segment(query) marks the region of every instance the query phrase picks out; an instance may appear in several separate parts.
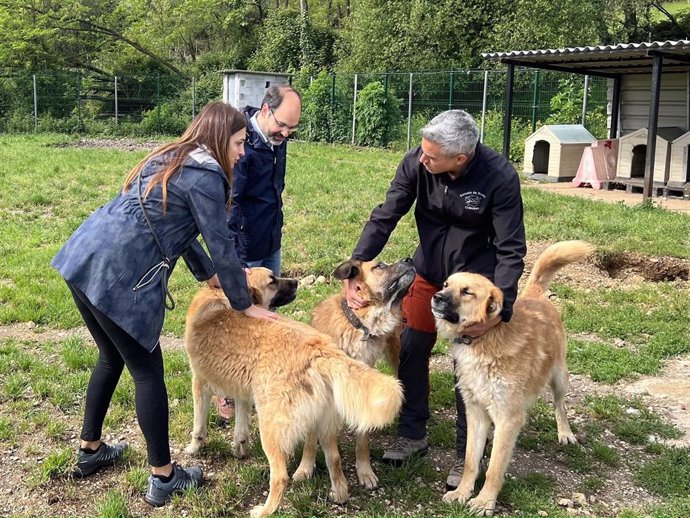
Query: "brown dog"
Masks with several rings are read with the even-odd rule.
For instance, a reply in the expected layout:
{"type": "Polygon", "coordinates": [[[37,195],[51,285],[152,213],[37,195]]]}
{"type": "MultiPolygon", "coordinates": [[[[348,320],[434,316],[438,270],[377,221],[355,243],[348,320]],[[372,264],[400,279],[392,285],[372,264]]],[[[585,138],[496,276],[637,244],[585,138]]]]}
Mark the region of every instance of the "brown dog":
{"type": "Polygon", "coordinates": [[[473,339],[462,333],[466,327],[492,318],[500,313],[503,301],[502,292],[484,276],[468,273],[458,273],[450,276],[444,286],[432,299],[432,308],[440,334],[452,341],[458,381],[466,406],[468,433],[463,477],[457,489],[444,495],[444,501],[468,502],[473,511],[483,515],[492,515],[517,436],[525,421],[527,409],[549,381],[553,393],[559,442],[564,444],[577,442],[567,422],[564,400],[569,385],[566,357],[565,331],[556,308],[544,295],[556,271],[567,264],[585,260],[594,249],[583,241],[565,241],[553,245],[546,249],[538,259],[522,294],[515,302],[511,322],[498,324],[483,335],[473,339]],[[470,500],[491,422],[495,427],[491,455],[484,485],[477,496],[470,500]]]}
{"type": "MultiPolygon", "coordinates": [[[[396,371],[399,364],[401,315],[401,302],[415,276],[415,271],[410,258],[390,265],[379,261],[364,262],[357,260],[346,261],[337,267],[333,274],[336,279],[357,279],[362,288],[359,294],[368,304],[362,309],[352,310],[347,307],[344,288],[341,294],[332,296],[317,305],[312,312],[312,327],[331,336],[341,350],[350,356],[373,367],[378,360],[385,357],[396,371]]],[[[379,480],[371,467],[368,431],[356,432],[356,469],[359,483],[370,489],[375,488],[379,480]]],[[[317,437],[313,433],[305,442],[302,459],[298,468],[293,475],[293,480],[303,480],[311,477],[314,469],[317,450],[317,437]]]]}
{"type": "MultiPolygon", "coordinates": [[[[231,309],[222,291],[205,288],[196,295],[187,314],[185,344],[193,376],[194,428],[187,452],[193,455],[204,444],[207,436],[207,417],[210,399],[213,393],[235,398],[236,418],[233,452],[239,457],[246,456],[250,410],[253,402],[257,412],[262,446],[270,465],[270,492],[264,505],[256,506],[250,513],[255,518],[273,513],[281,502],[288,481],[287,459],[297,444],[314,432],[323,444],[332,484],[332,498],[341,503],[348,495],[347,483],[342,471],[336,438],[343,421],[356,430],[363,431],[383,426],[395,419],[402,402],[402,391],[398,381],[348,357],[325,335],[304,324],[282,317],[275,322],[250,318],[231,309]]],[[[254,302],[269,307],[293,300],[296,289],[296,281],[275,278],[266,268],[253,268],[248,278],[254,302]]]]}

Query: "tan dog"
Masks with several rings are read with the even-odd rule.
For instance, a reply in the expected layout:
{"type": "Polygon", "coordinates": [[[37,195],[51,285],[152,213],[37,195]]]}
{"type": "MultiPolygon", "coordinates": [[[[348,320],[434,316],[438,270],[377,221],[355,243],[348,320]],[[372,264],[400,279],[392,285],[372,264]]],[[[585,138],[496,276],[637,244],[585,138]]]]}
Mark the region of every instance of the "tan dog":
{"type": "Polygon", "coordinates": [[[508,323],[500,323],[481,336],[473,339],[464,335],[463,330],[474,323],[483,322],[499,314],[503,303],[503,293],[485,277],[468,273],[458,273],[450,276],[444,286],[432,299],[432,308],[440,334],[452,341],[459,387],[466,405],[468,432],[463,478],[457,489],[445,494],[444,501],[467,502],[474,512],[492,516],[517,437],[525,421],[527,410],[549,381],[553,393],[559,443],[576,443],[567,420],[564,401],[569,385],[566,357],[565,331],[556,308],[544,295],[556,271],[567,264],[585,260],[594,248],[582,241],[565,241],[553,245],[546,249],[538,259],[522,294],[514,304],[512,320],[508,323]],[[478,495],[470,500],[491,422],[495,427],[491,454],[485,482],[478,495]]]}
{"type": "MultiPolygon", "coordinates": [[[[336,279],[357,279],[362,288],[359,294],[367,303],[365,307],[352,311],[347,307],[344,288],[341,294],[332,296],[317,305],[312,312],[312,327],[331,336],[342,350],[350,356],[373,367],[378,360],[385,357],[396,371],[399,363],[401,315],[401,302],[414,278],[415,271],[410,258],[390,265],[379,261],[364,262],[357,260],[346,261],[337,267],[333,274],[336,279]]],[[[356,469],[359,483],[370,489],[377,487],[378,479],[372,468],[370,460],[369,436],[366,431],[356,432],[356,469]]],[[[301,463],[293,475],[293,480],[303,480],[311,477],[314,471],[317,449],[317,438],[313,433],[305,443],[301,463]]]]}
{"type": "MultiPolygon", "coordinates": [[[[314,432],[322,442],[332,485],[332,498],[340,503],[347,498],[348,488],[340,463],[340,458],[335,439],[343,421],[356,430],[363,431],[383,426],[395,419],[402,402],[402,391],[398,381],[348,357],[326,336],[307,325],[281,317],[275,322],[250,318],[231,309],[222,291],[205,288],[196,295],[187,314],[185,344],[193,376],[194,428],[187,452],[193,455],[204,444],[207,436],[207,417],[210,399],[213,393],[236,398],[236,419],[233,451],[239,458],[247,454],[249,418],[252,401],[257,411],[262,446],[270,465],[270,492],[264,505],[255,507],[251,512],[252,518],[272,514],[281,502],[288,480],[287,459],[297,444],[314,432]]],[[[266,268],[254,268],[248,278],[255,303],[268,307],[293,300],[296,282],[276,278],[266,268]]]]}

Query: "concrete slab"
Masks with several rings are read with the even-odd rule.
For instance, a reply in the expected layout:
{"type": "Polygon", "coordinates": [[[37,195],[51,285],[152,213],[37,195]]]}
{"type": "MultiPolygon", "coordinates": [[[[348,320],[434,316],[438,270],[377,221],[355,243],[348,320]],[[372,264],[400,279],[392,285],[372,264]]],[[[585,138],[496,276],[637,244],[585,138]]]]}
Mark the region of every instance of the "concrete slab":
{"type": "MultiPolygon", "coordinates": [[[[575,187],[570,183],[551,183],[531,182],[529,181],[522,185],[528,188],[534,188],[569,196],[575,196],[593,200],[615,203],[621,202],[627,205],[636,205],[642,203],[642,193],[629,193],[624,190],[617,190],[593,189],[590,187],[575,187]]],[[[671,211],[690,215],[690,200],[676,198],[654,197],[652,199],[654,204],[671,211]]]]}

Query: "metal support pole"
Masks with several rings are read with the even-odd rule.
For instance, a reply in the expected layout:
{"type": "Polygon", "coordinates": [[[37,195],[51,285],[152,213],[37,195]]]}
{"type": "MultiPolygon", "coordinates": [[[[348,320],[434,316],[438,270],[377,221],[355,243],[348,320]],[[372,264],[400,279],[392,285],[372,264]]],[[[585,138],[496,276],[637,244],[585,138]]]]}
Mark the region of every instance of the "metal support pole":
{"type": "Polygon", "coordinates": [[[354,87],[353,100],[352,123],[352,131],[351,144],[355,146],[355,140],[356,118],[356,106],[357,98],[358,78],[358,74],[354,74],[354,87]]]}
{"type": "MultiPolygon", "coordinates": [[[[389,79],[388,72],[384,72],[384,105],[386,105],[388,97],[389,79]]],[[[388,143],[387,137],[388,129],[388,125],[385,125],[383,131],[383,143],[386,147],[388,143]]]]}
{"type": "Polygon", "coordinates": [[[621,77],[619,76],[614,78],[612,98],[611,126],[610,130],[609,139],[616,139],[618,136],[618,130],[620,109],[621,89],[621,77]]]}
{"type": "Polygon", "coordinates": [[[83,129],[82,113],[81,106],[81,73],[79,70],[77,77],[77,98],[78,120],[78,126],[80,131],[84,130],[83,129]]]}
{"type": "Polygon", "coordinates": [[[585,75],[584,82],[583,100],[582,109],[582,120],[581,124],[586,127],[586,117],[588,105],[588,101],[589,79],[589,75],[585,75]]]}
{"type": "Polygon", "coordinates": [[[333,143],[333,125],[335,109],[335,103],[336,81],[335,72],[332,76],[331,90],[330,111],[330,116],[331,122],[329,125],[329,142],[333,143]]]}
{"type": "Polygon", "coordinates": [[[114,113],[115,120],[115,124],[118,125],[118,78],[116,75],[114,78],[114,107],[115,115],[114,113]]]}
{"type": "Polygon", "coordinates": [[[158,132],[161,133],[161,123],[160,100],[160,74],[158,71],[156,74],[156,106],[157,122],[158,132]]]}
{"type": "Polygon", "coordinates": [[[485,128],[486,118],[488,91],[488,70],[485,70],[484,73],[483,96],[482,101],[482,114],[480,134],[480,142],[484,142],[484,134],[485,128]]]}
{"type": "Polygon", "coordinates": [[[532,132],[535,132],[536,128],[537,113],[539,94],[539,69],[535,70],[533,90],[532,115],[531,120],[532,132]]]}
{"type": "Polygon", "coordinates": [[[195,77],[192,77],[192,119],[194,119],[196,114],[195,107],[196,109],[196,86],[195,77]]]}
{"type": "Polygon", "coordinates": [[[449,91],[448,106],[448,110],[452,109],[453,100],[454,80],[455,79],[453,70],[450,71],[449,91]]]}
{"type": "Polygon", "coordinates": [[[663,61],[662,55],[657,54],[653,54],[653,65],[651,81],[651,93],[648,126],[648,130],[643,191],[643,203],[651,196],[654,177],[654,167],[658,121],[661,81],[661,77],[663,61]]]}
{"type": "Polygon", "coordinates": [[[37,132],[38,126],[38,107],[37,92],[37,88],[36,75],[33,75],[33,90],[34,112],[34,131],[37,132]]]}
{"type": "Polygon", "coordinates": [[[409,78],[408,106],[407,136],[407,149],[409,150],[411,146],[412,117],[412,111],[413,89],[413,73],[410,73],[409,78]]]}
{"type": "Polygon", "coordinates": [[[506,83],[505,102],[504,125],[503,155],[509,160],[512,116],[513,97],[514,75],[514,64],[508,64],[506,83]]]}

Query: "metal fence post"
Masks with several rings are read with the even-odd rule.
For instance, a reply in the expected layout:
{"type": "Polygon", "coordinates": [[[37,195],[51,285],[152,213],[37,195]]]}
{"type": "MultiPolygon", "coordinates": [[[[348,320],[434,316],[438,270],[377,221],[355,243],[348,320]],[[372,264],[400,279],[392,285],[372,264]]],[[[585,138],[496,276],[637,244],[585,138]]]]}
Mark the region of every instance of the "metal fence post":
{"type": "Polygon", "coordinates": [[[484,142],[484,135],[486,120],[488,89],[488,83],[489,71],[485,69],[484,74],[483,94],[482,103],[482,116],[480,134],[480,142],[484,142]]]}
{"type": "Polygon", "coordinates": [[[37,132],[38,128],[38,110],[37,89],[36,76],[35,74],[31,77],[33,77],[33,90],[34,112],[34,131],[37,132]]]}
{"type": "Polygon", "coordinates": [[[408,106],[407,136],[407,149],[409,150],[411,146],[412,114],[412,109],[413,87],[413,73],[410,73],[409,78],[408,106]]]}
{"type": "Polygon", "coordinates": [[[584,127],[586,124],[586,117],[588,106],[588,101],[589,79],[589,75],[585,75],[584,82],[583,100],[582,109],[582,120],[581,122],[584,127]]]}
{"type": "Polygon", "coordinates": [[[116,75],[114,78],[114,98],[115,124],[118,125],[118,78],[116,75]]]}
{"type": "Polygon", "coordinates": [[[192,119],[196,118],[195,117],[195,110],[196,98],[195,81],[195,77],[192,77],[192,119]]]}
{"type": "Polygon", "coordinates": [[[330,116],[331,120],[329,126],[329,142],[332,143],[334,139],[333,138],[333,130],[334,120],[335,106],[336,84],[336,77],[335,73],[332,74],[331,91],[330,112],[330,116]]]}
{"type": "MultiPolygon", "coordinates": [[[[389,76],[388,72],[384,72],[384,105],[387,105],[388,97],[389,80],[389,76]]],[[[383,143],[384,147],[387,146],[388,142],[387,137],[388,139],[388,127],[387,123],[384,127],[383,139],[383,143]]]]}
{"type": "Polygon", "coordinates": [[[451,110],[452,109],[453,99],[454,79],[455,79],[453,70],[451,70],[450,73],[449,92],[448,105],[448,109],[451,110]]]}
{"type": "Polygon", "coordinates": [[[536,130],[537,110],[538,106],[539,90],[539,71],[538,68],[535,72],[534,79],[533,95],[532,112],[531,122],[532,126],[532,134],[536,130]]]}
{"type": "Polygon", "coordinates": [[[156,72],[156,106],[157,122],[158,132],[161,133],[161,125],[160,102],[160,72],[156,72]]]}
{"type": "Polygon", "coordinates": [[[355,139],[356,117],[356,108],[357,96],[358,78],[358,74],[354,74],[354,86],[353,101],[352,124],[352,131],[351,144],[355,146],[355,139]]]}
{"type": "Polygon", "coordinates": [[[77,76],[77,98],[78,120],[78,126],[80,131],[82,131],[83,127],[82,113],[81,108],[81,71],[78,71],[77,76]]]}

